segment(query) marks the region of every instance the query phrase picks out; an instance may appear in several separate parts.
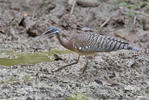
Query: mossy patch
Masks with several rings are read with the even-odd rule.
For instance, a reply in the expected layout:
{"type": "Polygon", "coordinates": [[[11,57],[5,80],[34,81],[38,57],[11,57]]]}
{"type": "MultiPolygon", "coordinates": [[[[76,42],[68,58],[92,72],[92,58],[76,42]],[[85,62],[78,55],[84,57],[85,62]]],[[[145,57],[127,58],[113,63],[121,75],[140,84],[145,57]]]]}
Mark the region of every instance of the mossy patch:
{"type": "Polygon", "coordinates": [[[5,50],[1,50],[0,53],[0,65],[8,66],[12,66],[22,64],[36,64],[42,62],[48,62],[52,60],[53,53],[54,54],[67,54],[71,53],[71,51],[65,50],[52,50],[49,52],[24,52],[20,53],[12,51],[5,50]]]}

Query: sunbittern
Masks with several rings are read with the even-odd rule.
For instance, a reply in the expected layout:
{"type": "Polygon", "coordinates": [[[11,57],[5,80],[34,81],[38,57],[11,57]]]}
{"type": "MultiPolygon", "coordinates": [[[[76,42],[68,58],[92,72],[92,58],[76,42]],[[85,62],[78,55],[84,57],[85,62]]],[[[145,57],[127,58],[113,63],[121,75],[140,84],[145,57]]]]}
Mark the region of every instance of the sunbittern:
{"type": "Polygon", "coordinates": [[[135,51],[139,50],[131,46],[127,43],[119,39],[113,37],[101,35],[97,33],[87,32],[85,32],[81,34],[77,34],[71,35],[73,36],[69,39],[71,40],[63,40],[60,35],[59,32],[59,30],[55,28],[50,27],[43,33],[42,33],[40,37],[46,34],[46,33],[55,34],[61,45],[67,49],[68,49],[75,52],[79,54],[77,61],[61,67],[54,71],[55,72],[60,70],[68,66],[70,66],[78,63],[79,59],[81,55],[85,55],[86,59],[86,63],[83,69],[83,73],[84,73],[87,67],[88,63],[88,61],[87,56],[91,54],[96,54],[98,52],[107,52],[119,50],[123,49],[130,50],[137,50],[135,51]]]}

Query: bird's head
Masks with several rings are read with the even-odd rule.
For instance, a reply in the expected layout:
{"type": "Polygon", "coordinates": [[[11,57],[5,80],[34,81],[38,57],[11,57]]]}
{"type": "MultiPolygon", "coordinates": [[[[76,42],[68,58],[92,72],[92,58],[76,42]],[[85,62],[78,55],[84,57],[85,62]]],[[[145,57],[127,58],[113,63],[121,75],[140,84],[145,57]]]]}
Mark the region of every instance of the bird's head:
{"type": "Polygon", "coordinates": [[[48,27],[44,33],[46,34],[47,33],[54,34],[58,34],[59,33],[58,29],[52,27],[48,27]]]}
{"type": "Polygon", "coordinates": [[[55,28],[51,27],[49,27],[44,31],[46,32],[43,32],[40,36],[40,37],[44,36],[44,35],[49,33],[49,34],[53,35],[51,34],[58,34],[59,32],[59,30],[55,28]]]}

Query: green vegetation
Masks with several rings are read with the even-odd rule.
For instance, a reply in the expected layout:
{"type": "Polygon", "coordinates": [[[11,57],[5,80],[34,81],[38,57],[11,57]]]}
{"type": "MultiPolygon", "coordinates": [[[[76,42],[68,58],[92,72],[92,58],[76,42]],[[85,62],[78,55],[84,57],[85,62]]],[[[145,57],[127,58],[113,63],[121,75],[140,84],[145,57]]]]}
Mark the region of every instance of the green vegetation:
{"type": "Polygon", "coordinates": [[[123,0],[122,2],[122,0],[116,1],[118,0],[113,0],[109,3],[111,3],[111,6],[113,6],[113,9],[110,10],[115,10],[121,8],[119,7],[124,7],[121,9],[125,8],[127,12],[127,8],[128,10],[128,15],[130,16],[134,16],[142,14],[143,12],[140,11],[143,10],[147,11],[149,8],[149,0],[143,2],[141,1],[134,1],[134,2],[130,0],[131,1],[127,0],[123,0]]]}
{"type": "Polygon", "coordinates": [[[135,5],[130,5],[130,8],[129,15],[136,15],[136,13],[134,9],[135,9],[135,5]]]}
{"type": "Polygon", "coordinates": [[[79,93],[76,94],[67,98],[66,100],[89,100],[87,96],[83,94],[79,93]]]}
{"type": "Polygon", "coordinates": [[[41,0],[42,4],[47,5],[49,4],[49,0],[41,0]]]}
{"type": "Polygon", "coordinates": [[[149,9],[149,0],[147,0],[148,2],[147,4],[148,6],[149,9]]]}
{"type": "Polygon", "coordinates": [[[42,62],[47,62],[52,61],[52,57],[50,57],[54,54],[64,54],[71,53],[71,51],[65,50],[52,50],[49,52],[33,52],[35,53],[29,52],[19,53],[12,51],[5,50],[1,50],[0,53],[0,58],[1,56],[0,61],[0,65],[9,66],[17,65],[22,64],[36,64],[42,62]]]}
{"type": "Polygon", "coordinates": [[[2,15],[2,13],[0,13],[0,18],[2,15]]]}

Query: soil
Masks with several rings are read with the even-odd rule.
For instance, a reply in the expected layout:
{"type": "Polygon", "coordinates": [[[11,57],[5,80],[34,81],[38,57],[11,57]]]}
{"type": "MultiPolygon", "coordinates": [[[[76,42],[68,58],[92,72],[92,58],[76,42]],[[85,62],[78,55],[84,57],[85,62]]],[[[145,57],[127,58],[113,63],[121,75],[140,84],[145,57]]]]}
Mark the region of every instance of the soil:
{"type": "MultiPolygon", "coordinates": [[[[113,52],[96,54],[90,62],[86,71],[85,74],[81,75],[83,67],[85,63],[85,57],[82,56],[78,64],[68,67],[58,72],[51,72],[54,70],[77,59],[78,54],[74,53],[58,55],[53,55],[56,59],[46,63],[28,64],[9,66],[0,65],[0,99],[3,100],[64,100],[76,94],[84,95],[89,100],[119,100],[149,100],[149,18],[148,13],[149,11],[148,2],[144,0],[141,1],[137,0],[97,0],[99,5],[89,7],[76,4],[72,15],[70,15],[71,8],[71,4],[68,4],[67,0],[0,0],[0,50],[11,50],[17,52],[28,52],[49,51],[52,49],[64,50],[55,37],[46,37],[36,40],[36,37],[42,33],[48,26],[57,27],[61,32],[62,37],[65,39],[69,38],[69,34],[80,34],[84,31],[98,32],[100,34],[121,38],[138,48],[140,48],[140,51],[135,51],[121,50],[113,52]],[[108,18],[110,20],[105,25],[101,26],[108,18]]],[[[72,100],[87,100],[85,99],[69,99],[72,100]]]]}

